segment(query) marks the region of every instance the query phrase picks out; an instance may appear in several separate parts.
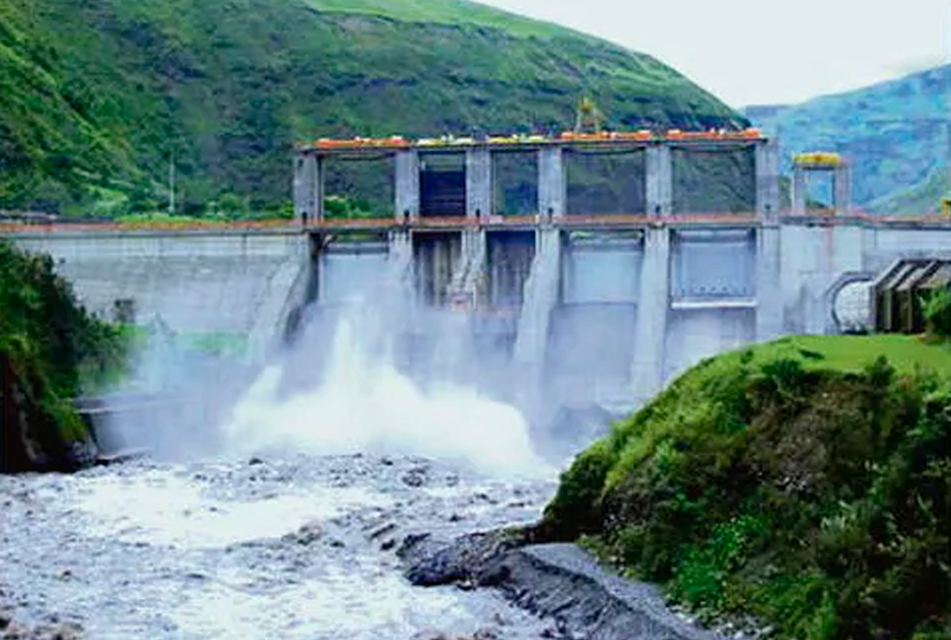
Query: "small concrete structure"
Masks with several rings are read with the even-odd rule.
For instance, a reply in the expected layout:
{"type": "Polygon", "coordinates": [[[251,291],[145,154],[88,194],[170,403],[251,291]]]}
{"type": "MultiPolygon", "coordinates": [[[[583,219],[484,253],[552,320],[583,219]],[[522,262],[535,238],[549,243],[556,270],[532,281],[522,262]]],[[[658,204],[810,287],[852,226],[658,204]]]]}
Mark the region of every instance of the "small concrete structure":
{"type": "Polygon", "coordinates": [[[808,206],[808,179],[811,174],[831,175],[833,183],[831,208],[833,213],[838,216],[848,215],[851,211],[851,179],[850,168],[847,162],[839,154],[818,152],[795,155],[793,165],[792,210],[793,215],[806,215],[808,206]]]}

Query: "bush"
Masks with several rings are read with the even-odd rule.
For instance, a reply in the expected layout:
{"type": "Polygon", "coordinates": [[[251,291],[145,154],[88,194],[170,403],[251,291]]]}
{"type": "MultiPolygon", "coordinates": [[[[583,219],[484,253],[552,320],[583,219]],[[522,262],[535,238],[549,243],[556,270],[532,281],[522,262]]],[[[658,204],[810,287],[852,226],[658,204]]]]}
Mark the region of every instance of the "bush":
{"type": "MultiPolygon", "coordinates": [[[[51,257],[23,253],[6,241],[0,239],[0,362],[6,392],[15,387],[23,397],[23,407],[27,414],[27,424],[47,455],[54,458],[73,442],[84,440],[89,437],[69,401],[123,368],[127,343],[120,329],[97,320],[77,304],[70,285],[55,274],[51,257]]],[[[11,465],[10,452],[4,450],[0,470],[11,465]]],[[[3,422],[3,429],[15,429],[17,425],[3,422]]]]}
{"type": "Polygon", "coordinates": [[[946,374],[898,372],[882,357],[859,371],[828,366],[825,353],[800,351],[800,357],[770,356],[772,345],[744,354],[730,354],[702,364],[675,381],[661,396],[579,457],[566,475],[538,530],[562,536],[589,535],[585,543],[615,561],[625,573],[664,583],[670,596],[707,616],[751,616],[774,627],[778,638],[804,640],[912,639],[937,637],[951,625],[951,533],[951,378],[946,374]]]}
{"type": "Polygon", "coordinates": [[[951,289],[940,289],[925,296],[922,302],[922,311],[924,316],[927,332],[944,337],[951,337],[951,289]]]}

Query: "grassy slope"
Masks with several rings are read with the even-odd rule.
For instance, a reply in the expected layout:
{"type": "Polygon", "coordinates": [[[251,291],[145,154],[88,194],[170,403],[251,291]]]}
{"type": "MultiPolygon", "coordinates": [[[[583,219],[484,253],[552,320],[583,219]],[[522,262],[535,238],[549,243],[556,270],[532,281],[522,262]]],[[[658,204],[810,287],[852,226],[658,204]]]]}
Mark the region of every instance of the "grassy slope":
{"type": "Polygon", "coordinates": [[[613,434],[585,451],[566,474],[539,530],[542,539],[572,539],[588,533],[587,542],[631,575],[665,583],[670,595],[708,615],[754,616],[776,628],[777,637],[804,640],[888,638],[946,638],[951,630],[951,571],[946,564],[951,506],[951,345],[928,345],[913,336],[795,337],[710,359],[690,370],[635,416],[615,426],[613,434]],[[894,368],[870,365],[883,354],[894,368]]]}
{"type": "MultiPolygon", "coordinates": [[[[854,200],[862,205],[923,182],[936,167],[948,165],[948,142],[946,127],[951,66],[943,66],[851,92],[821,97],[780,111],[775,115],[752,119],[769,132],[779,133],[782,155],[787,163],[793,154],[804,151],[829,150],[843,152],[854,164],[854,200]]],[[[906,202],[910,206],[922,206],[916,202],[906,202]]]]}
{"type": "Polygon", "coordinates": [[[591,93],[616,127],[705,127],[740,122],[737,115],[710,95],[655,59],[573,32],[465,2],[294,0],[33,0],[9,0],[0,7],[0,71],[3,163],[0,206],[19,206],[37,197],[60,201],[92,182],[103,188],[93,199],[108,203],[112,190],[163,201],[169,154],[174,152],[185,199],[197,205],[230,189],[267,204],[288,199],[288,155],[293,142],[321,135],[429,135],[446,131],[528,131],[570,126],[578,96],[591,93]]]}

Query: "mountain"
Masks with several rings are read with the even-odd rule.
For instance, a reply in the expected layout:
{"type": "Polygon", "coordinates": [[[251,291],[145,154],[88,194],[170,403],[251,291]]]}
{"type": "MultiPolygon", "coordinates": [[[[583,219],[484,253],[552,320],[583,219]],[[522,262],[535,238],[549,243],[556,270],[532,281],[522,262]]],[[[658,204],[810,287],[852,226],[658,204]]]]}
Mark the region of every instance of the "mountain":
{"type": "Polygon", "coordinates": [[[293,143],[319,136],[437,135],[446,132],[525,132],[571,127],[578,98],[590,94],[613,127],[701,128],[746,126],[747,121],[714,97],[652,57],[569,30],[460,0],[5,0],[0,5],[0,208],[34,208],[84,213],[147,210],[166,199],[169,168],[173,164],[186,211],[198,211],[214,198],[241,197],[257,208],[283,205],[289,198],[290,156],[293,143]]]}
{"type": "MultiPolygon", "coordinates": [[[[767,133],[778,135],[785,168],[789,169],[792,154],[806,151],[825,150],[840,152],[853,163],[853,198],[856,204],[873,209],[887,203],[889,195],[925,184],[933,173],[947,166],[949,151],[947,125],[949,117],[949,85],[951,81],[951,64],[857,90],[818,98],[800,104],[784,107],[747,107],[743,113],[767,133]]],[[[904,199],[905,206],[922,207],[924,202],[904,199]]]]}
{"type": "Polygon", "coordinates": [[[909,212],[925,214],[934,214],[940,212],[942,199],[947,197],[951,186],[947,166],[938,166],[930,173],[925,180],[910,187],[900,189],[882,198],[874,200],[868,204],[868,209],[873,212],[888,215],[895,215],[909,212]]]}

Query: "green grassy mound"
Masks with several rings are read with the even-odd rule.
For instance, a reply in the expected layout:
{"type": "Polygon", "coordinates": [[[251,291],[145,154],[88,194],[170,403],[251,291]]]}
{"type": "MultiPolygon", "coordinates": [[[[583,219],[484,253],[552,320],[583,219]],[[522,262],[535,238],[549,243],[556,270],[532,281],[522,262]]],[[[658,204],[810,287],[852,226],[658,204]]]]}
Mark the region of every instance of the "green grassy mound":
{"type": "Polygon", "coordinates": [[[0,471],[22,471],[40,468],[62,469],[71,466],[72,444],[88,440],[89,435],[69,401],[84,391],[88,385],[100,383],[122,369],[126,340],[121,330],[99,321],[77,305],[69,284],[54,274],[52,260],[47,256],[25,254],[0,238],[0,440],[0,471]]]}
{"type": "Polygon", "coordinates": [[[951,345],[927,344],[912,336],[789,338],[707,360],[683,375],[655,400],[576,458],[538,529],[541,539],[582,539],[631,576],[663,583],[671,597],[709,617],[724,616],[771,625],[777,638],[807,640],[951,637],[951,345]]]}

